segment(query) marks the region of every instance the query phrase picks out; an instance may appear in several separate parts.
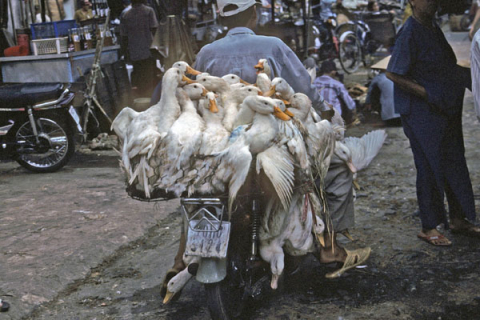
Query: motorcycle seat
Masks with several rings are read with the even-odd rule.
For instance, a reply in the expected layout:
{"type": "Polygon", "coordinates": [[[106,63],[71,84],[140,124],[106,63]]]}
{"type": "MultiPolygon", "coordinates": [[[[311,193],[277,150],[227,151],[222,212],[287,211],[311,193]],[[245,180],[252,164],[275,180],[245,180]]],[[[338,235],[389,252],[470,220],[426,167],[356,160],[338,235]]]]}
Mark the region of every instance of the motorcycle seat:
{"type": "Polygon", "coordinates": [[[15,84],[0,86],[0,105],[5,108],[20,108],[34,105],[46,101],[58,99],[63,91],[64,91],[62,83],[26,83],[22,84],[15,84]]]}

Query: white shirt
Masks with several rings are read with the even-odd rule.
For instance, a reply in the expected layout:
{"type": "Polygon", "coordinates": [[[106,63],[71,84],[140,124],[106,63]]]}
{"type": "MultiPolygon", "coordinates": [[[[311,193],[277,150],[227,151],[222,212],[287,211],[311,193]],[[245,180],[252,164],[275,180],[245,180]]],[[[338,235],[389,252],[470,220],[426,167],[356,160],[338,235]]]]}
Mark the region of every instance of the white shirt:
{"type": "Polygon", "coordinates": [[[472,90],[474,101],[474,105],[477,116],[480,122],[480,28],[475,34],[472,40],[471,53],[471,62],[472,84],[472,90]]]}

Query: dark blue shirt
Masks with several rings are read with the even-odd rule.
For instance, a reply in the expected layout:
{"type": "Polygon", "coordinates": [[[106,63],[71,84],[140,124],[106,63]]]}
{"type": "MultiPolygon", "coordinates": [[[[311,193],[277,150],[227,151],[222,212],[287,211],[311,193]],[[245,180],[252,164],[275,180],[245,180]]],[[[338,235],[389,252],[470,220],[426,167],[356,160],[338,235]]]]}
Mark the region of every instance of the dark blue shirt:
{"type": "Polygon", "coordinates": [[[395,84],[394,91],[395,111],[405,115],[410,113],[412,107],[432,107],[439,111],[451,114],[461,111],[464,89],[466,85],[457,65],[455,55],[438,25],[434,24],[433,28],[426,28],[411,16],[399,32],[387,71],[408,77],[425,88],[427,92],[428,101],[404,91],[395,84]]]}

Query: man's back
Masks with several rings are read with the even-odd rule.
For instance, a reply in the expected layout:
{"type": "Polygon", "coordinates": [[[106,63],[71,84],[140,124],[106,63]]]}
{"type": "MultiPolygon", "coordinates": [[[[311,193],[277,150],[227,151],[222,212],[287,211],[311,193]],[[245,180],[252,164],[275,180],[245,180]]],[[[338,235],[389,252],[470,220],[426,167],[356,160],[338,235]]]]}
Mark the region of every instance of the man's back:
{"type": "Polygon", "coordinates": [[[322,99],[311,85],[311,79],[307,71],[291,49],[282,41],[275,37],[271,37],[255,35],[250,29],[243,27],[238,27],[229,31],[226,37],[203,47],[198,54],[194,67],[198,70],[203,72],[207,72],[215,76],[223,76],[230,73],[236,74],[246,81],[251,83],[255,83],[257,77],[255,67],[259,59],[267,59],[272,70],[272,78],[277,77],[281,77],[285,79],[296,92],[301,92],[308,95],[317,111],[321,110],[322,99]]]}
{"type": "Polygon", "coordinates": [[[145,5],[141,4],[139,5],[134,5],[129,11],[125,13],[121,21],[121,30],[122,36],[128,37],[128,48],[130,55],[130,59],[134,61],[146,59],[150,57],[150,46],[153,40],[152,29],[157,27],[158,25],[153,9],[145,5]]]}

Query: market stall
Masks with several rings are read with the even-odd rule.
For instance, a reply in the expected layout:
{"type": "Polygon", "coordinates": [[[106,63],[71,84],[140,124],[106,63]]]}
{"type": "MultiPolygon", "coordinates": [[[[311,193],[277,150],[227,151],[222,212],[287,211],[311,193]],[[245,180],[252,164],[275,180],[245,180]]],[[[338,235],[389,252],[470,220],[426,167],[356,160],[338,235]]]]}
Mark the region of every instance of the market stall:
{"type": "MultiPolygon", "coordinates": [[[[78,52],[68,52],[57,54],[35,55],[12,57],[6,57],[0,58],[0,64],[3,80],[5,82],[75,82],[79,80],[81,76],[79,70],[83,74],[88,73],[93,63],[95,52],[95,48],[78,52]]],[[[119,57],[119,45],[104,47],[101,57],[101,65],[115,63],[119,57]]]]}

